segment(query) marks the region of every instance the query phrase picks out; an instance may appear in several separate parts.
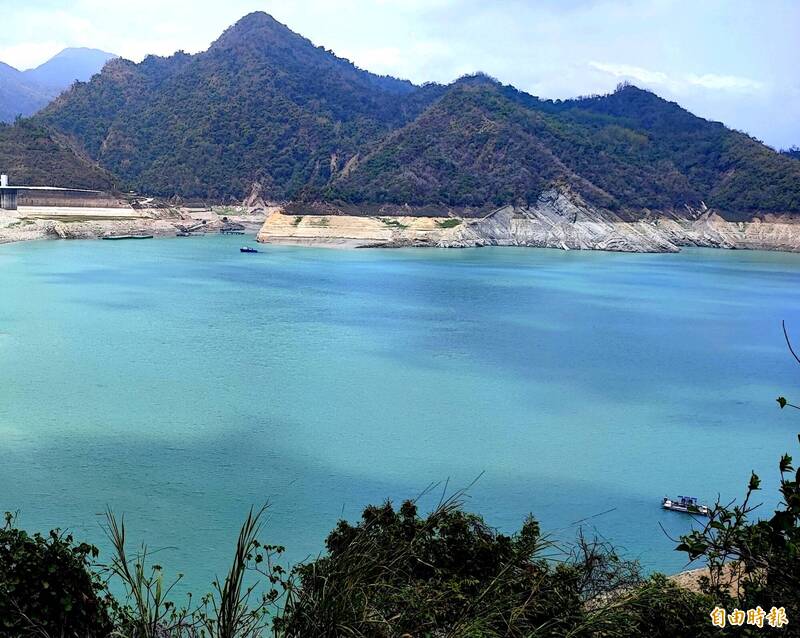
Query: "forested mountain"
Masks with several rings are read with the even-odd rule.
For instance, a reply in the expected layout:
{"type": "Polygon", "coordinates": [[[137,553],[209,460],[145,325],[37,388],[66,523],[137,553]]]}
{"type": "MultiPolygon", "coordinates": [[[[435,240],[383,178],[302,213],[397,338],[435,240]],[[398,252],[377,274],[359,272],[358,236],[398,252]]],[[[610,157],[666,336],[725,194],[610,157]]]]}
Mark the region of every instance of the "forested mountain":
{"type": "Polygon", "coordinates": [[[263,195],[276,200],[317,201],[354,205],[387,203],[412,205],[489,208],[500,204],[531,202],[547,187],[564,183],[590,202],[631,216],[708,205],[734,219],[760,213],[800,213],[800,162],[724,125],[700,118],[650,92],[626,85],[609,95],[563,101],[541,100],[482,75],[463,78],[446,87],[430,83],[423,86],[366,72],[296,34],[266,14],[254,12],[229,29],[203,54],[147,58],[140,64],[115,59],[88,83],[77,83],[35,118],[37,124],[58,132],[120,179],[122,186],[151,194],[241,200],[255,181],[261,183],[263,195]]]}
{"type": "Polygon", "coordinates": [[[376,202],[423,204],[434,202],[457,206],[530,202],[551,184],[566,183],[593,204],[635,214],[645,209],[672,210],[703,203],[733,214],[800,211],[800,166],[750,137],[694,116],[675,104],[632,86],[622,86],[612,95],[559,102],[542,101],[483,76],[462,79],[450,86],[444,96],[416,120],[373,146],[346,175],[339,176],[326,192],[328,197],[353,203],[376,202]]]}
{"type": "Polygon", "coordinates": [[[116,186],[115,178],[107,171],[101,168],[73,148],[65,137],[29,120],[24,120],[15,125],[0,124],[0,170],[10,176],[13,184],[54,186],[106,190],[114,190],[116,186]]]}
{"type": "Polygon", "coordinates": [[[86,81],[99,72],[107,61],[116,56],[96,49],[76,48],[68,48],[36,68],[25,71],[20,71],[0,61],[0,122],[11,122],[18,116],[29,116],[44,107],[56,96],[77,80],[86,81]]]}
{"type": "Polygon", "coordinates": [[[417,88],[409,82],[373,75],[314,45],[264,13],[250,14],[226,31],[206,52],[192,56],[180,53],[168,58],[148,57],[140,64],[116,59],[92,82],[76,86],[45,111],[40,120],[75,137],[96,159],[140,191],[210,197],[241,196],[256,179],[271,196],[279,198],[314,197],[363,145],[414,118],[440,93],[440,87],[417,88]]]}

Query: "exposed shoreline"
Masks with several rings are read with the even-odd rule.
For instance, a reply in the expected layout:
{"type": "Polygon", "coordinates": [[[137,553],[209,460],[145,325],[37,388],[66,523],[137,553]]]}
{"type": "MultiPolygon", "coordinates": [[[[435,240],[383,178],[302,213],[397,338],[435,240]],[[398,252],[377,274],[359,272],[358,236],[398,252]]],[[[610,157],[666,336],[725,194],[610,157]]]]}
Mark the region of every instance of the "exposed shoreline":
{"type": "Polygon", "coordinates": [[[307,214],[298,203],[287,207],[259,202],[233,207],[192,208],[183,206],[143,205],[107,208],[78,206],[24,206],[14,211],[0,211],[0,243],[49,239],[95,239],[118,234],[148,234],[158,237],[171,237],[188,230],[193,234],[217,233],[230,224],[256,235],[260,243],[342,249],[420,247],[458,248],[490,246],[507,246],[624,252],[660,253],[677,252],[684,247],[699,247],[800,252],[800,220],[792,216],[765,215],[746,221],[729,221],[709,209],[687,210],[685,215],[653,213],[645,219],[629,221],[609,211],[593,208],[567,192],[547,191],[531,207],[504,206],[481,217],[462,217],[444,209],[440,215],[405,214],[369,215],[341,214],[332,209],[331,215],[311,206],[307,214]]]}
{"type": "Polygon", "coordinates": [[[146,234],[158,237],[175,237],[178,233],[187,231],[199,235],[219,232],[224,228],[231,225],[253,234],[257,233],[264,221],[267,212],[237,207],[192,208],[182,207],[120,207],[108,208],[77,206],[23,206],[14,211],[0,210],[0,244],[7,243],[48,239],[100,239],[109,235],[146,234]]]}
{"type": "Polygon", "coordinates": [[[481,217],[459,217],[446,210],[439,216],[396,216],[337,214],[324,214],[310,206],[311,214],[300,214],[303,208],[293,205],[294,215],[278,208],[270,213],[258,235],[258,242],[267,243],[329,247],[429,247],[452,248],[491,246],[519,246],[581,250],[657,253],[678,252],[683,247],[700,247],[800,252],[800,219],[790,216],[765,215],[746,221],[729,221],[710,209],[688,210],[683,214],[653,212],[640,220],[628,220],[610,211],[591,207],[569,192],[552,190],[543,193],[534,205],[524,207],[504,206],[481,217]]]}

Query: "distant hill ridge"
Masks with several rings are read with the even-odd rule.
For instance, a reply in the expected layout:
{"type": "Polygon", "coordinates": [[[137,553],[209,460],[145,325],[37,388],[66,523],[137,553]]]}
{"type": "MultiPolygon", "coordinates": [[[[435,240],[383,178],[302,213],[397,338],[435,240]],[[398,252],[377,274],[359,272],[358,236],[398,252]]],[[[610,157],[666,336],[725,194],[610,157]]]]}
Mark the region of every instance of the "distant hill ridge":
{"type": "Polygon", "coordinates": [[[115,175],[124,187],[159,195],[241,200],[257,181],[265,198],[356,207],[381,205],[486,209],[506,204],[533,202],[546,189],[563,184],[589,203],[634,218],[655,211],[680,211],[706,205],[733,219],[764,213],[800,213],[800,162],[720,123],[704,120],[648,91],[625,85],[610,95],[561,101],[542,100],[480,74],[463,78],[447,86],[428,84],[422,86],[365,71],[304,38],[264,13],[252,13],[225,31],[207,51],[192,56],[181,52],[167,58],[151,56],[138,65],[119,58],[88,82],[76,84],[35,117],[36,123],[66,136],[87,156],[115,175]]]}
{"type": "Polygon", "coordinates": [[[20,71],[9,65],[0,62],[0,122],[11,122],[18,116],[29,116],[44,107],[59,93],[68,88],[74,81],[86,81],[101,70],[105,62],[117,56],[97,49],[81,48],[67,48],[36,68],[20,71]]]}
{"type": "Polygon", "coordinates": [[[33,82],[43,87],[59,92],[67,88],[75,81],[86,81],[101,70],[108,61],[117,57],[116,55],[97,49],[82,47],[73,47],[65,49],[41,65],[22,73],[33,82]]]}

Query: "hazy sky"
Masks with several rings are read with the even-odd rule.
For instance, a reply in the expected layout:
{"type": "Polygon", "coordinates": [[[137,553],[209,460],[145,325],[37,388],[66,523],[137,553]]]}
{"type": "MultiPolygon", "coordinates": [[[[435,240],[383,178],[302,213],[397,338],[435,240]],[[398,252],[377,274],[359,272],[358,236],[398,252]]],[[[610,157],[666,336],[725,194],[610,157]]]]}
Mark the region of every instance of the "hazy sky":
{"type": "Polygon", "coordinates": [[[399,76],[418,82],[430,80],[448,82],[463,74],[481,70],[540,97],[563,97],[608,92],[625,79],[675,101],[697,114],[747,132],[778,148],[800,144],[800,0],[639,0],[113,0],[0,0],[3,29],[0,59],[21,69],[33,67],[67,46],[93,46],[139,61],[147,54],[168,55],[179,49],[192,53],[205,49],[225,28],[250,11],[265,10],[300,34],[371,71],[399,76]]]}

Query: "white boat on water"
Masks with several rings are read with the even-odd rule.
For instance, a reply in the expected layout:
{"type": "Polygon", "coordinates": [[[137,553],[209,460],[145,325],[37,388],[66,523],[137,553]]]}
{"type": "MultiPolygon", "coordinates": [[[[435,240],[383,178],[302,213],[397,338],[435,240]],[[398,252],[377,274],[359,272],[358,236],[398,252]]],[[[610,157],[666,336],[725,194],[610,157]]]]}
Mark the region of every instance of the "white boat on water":
{"type": "Polygon", "coordinates": [[[662,507],[668,510],[704,516],[710,516],[710,510],[708,506],[699,504],[697,497],[678,496],[675,500],[665,496],[662,502],[662,507]]]}

